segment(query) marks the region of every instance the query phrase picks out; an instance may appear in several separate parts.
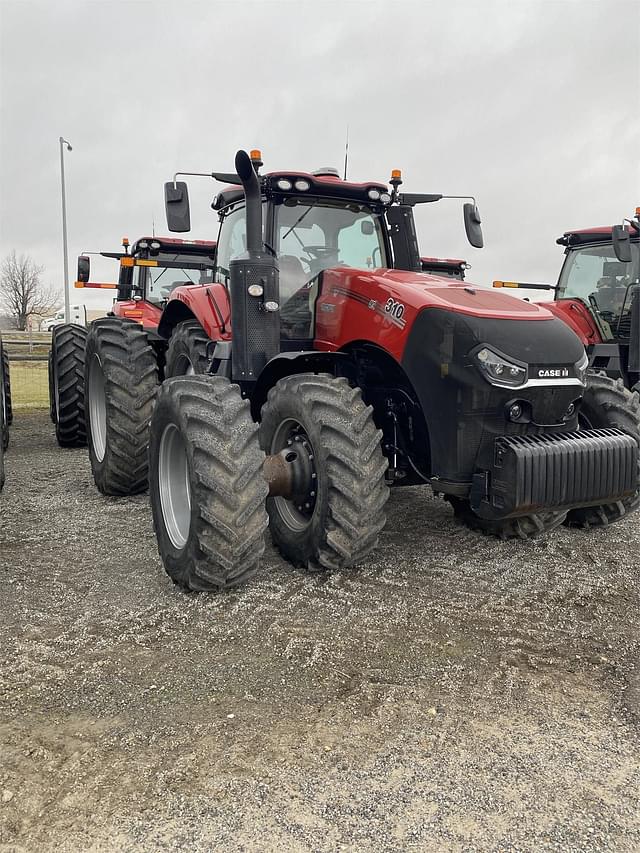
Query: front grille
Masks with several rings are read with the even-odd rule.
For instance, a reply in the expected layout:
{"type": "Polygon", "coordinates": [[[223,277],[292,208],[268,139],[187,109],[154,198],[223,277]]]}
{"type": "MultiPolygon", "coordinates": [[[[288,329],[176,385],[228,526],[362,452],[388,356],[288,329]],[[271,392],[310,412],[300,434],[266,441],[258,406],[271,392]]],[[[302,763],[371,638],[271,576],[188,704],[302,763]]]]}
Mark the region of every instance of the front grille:
{"type": "Polygon", "coordinates": [[[494,458],[491,470],[475,474],[472,492],[472,506],[479,515],[488,518],[500,518],[548,509],[560,509],[609,503],[634,494],[638,487],[638,445],[633,437],[616,428],[564,433],[498,437],[494,443],[494,458]]]}

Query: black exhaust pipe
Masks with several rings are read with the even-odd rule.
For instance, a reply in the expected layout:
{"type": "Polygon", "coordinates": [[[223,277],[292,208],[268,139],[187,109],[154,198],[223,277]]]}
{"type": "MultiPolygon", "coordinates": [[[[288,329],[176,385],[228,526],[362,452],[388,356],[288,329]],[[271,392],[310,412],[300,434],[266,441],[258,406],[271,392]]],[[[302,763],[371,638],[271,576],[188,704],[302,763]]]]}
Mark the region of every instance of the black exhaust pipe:
{"type": "Polygon", "coordinates": [[[254,383],[267,362],[280,352],[279,274],[276,257],[263,251],[262,228],[262,198],[259,180],[249,155],[241,149],[235,156],[236,171],[243,185],[245,197],[246,235],[247,252],[229,262],[232,343],[231,370],[233,380],[242,383],[254,383]]]}
{"type": "Polygon", "coordinates": [[[260,185],[250,157],[244,150],[238,150],[235,159],[236,172],[242,182],[246,201],[246,231],[247,249],[250,254],[261,253],[263,248],[262,237],[262,211],[260,185]]]}

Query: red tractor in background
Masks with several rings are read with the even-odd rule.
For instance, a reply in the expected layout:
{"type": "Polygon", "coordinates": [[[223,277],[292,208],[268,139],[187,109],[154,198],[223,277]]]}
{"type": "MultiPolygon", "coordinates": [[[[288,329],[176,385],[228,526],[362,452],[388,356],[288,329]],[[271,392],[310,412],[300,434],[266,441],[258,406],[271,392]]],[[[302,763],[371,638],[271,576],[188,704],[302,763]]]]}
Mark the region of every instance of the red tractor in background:
{"type": "MultiPolygon", "coordinates": [[[[582,428],[577,415],[593,391],[584,346],[572,330],[545,308],[463,282],[423,273],[412,208],[444,196],[400,192],[401,173],[392,173],[390,184],[344,182],[335,171],[260,173],[261,156],[237,152],[235,174],[210,174],[229,185],[212,202],[221,219],[212,285],[172,293],[157,330],[170,351],[181,324],[189,324],[181,337],[186,354],[192,351],[191,324],[198,323],[210,339],[211,360],[208,375],[171,377],[159,387],[163,371],[148,335],[140,326],[114,317],[93,323],[87,342],[85,367],[89,445],[95,483],[106,494],[126,494],[143,489],[147,474],[158,546],[165,568],[176,583],[193,590],[230,588],[248,578],[258,568],[268,522],[275,545],[288,560],[309,570],[353,567],[375,547],[384,523],[389,487],[424,484],[448,501],[462,524],[504,538],[526,538],[565,524],[580,526],[615,521],[636,506],[640,489],[638,412],[631,394],[621,388],[603,429],[582,428]],[[130,437],[150,435],[149,456],[130,452],[130,437]]],[[[175,179],[164,187],[168,222],[171,231],[190,230],[187,185],[175,179]]],[[[465,227],[472,246],[482,247],[479,213],[473,201],[464,205],[465,227]]]]}
{"type": "Polygon", "coordinates": [[[569,325],[582,341],[589,357],[589,366],[615,380],[621,380],[624,386],[640,393],[640,208],[636,208],[635,218],[626,221],[626,225],[607,226],[567,231],[556,242],[565,247],[565,259],[556,285],[495,281],[494,287],[554,291],[554,301],[541,303],[550,311],[569,325]]]}
{"type": "MultiPolygon", "coordinates": [[[[164,372],[165,346],[157,331],[168,299],[177,287],[194,288],[212,280],[215,242],[152,236],[138,239],[129,250],[129,240],[123,239],[123,252],[101,252],[96,254],[119,261],[118,283],[98,283],[90,281],[90,258],[88,253],[79,255],[76,288],[117,289],[117,295],[108,316],[130,321],[142,327],[157,350],[159,364],[164,372]]],[[[52,344],[49,359],[50,415],[55,425],[58,443],[64,447],[85,446],[86,440],[84,395],[84,363],[87,328],[74,324],[63,324],[52,329],[52,344]]],[[[174,372],[203,372],[207,365],[205,357],[206,341],[203,335],[201,358],[197,361],[172,365],[174,372]]]]}

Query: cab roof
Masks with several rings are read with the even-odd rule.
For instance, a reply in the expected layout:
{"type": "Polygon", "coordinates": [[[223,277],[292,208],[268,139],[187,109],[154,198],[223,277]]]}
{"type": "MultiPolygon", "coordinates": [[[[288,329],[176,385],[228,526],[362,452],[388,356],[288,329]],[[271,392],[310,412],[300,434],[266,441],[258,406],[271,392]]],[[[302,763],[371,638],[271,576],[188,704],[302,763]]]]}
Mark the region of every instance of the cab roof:
{"type": "MultiPolygon", "coordinates": [[[[567,246],[580,245],[589,243],[608,242],[612,241],[612,227],[611,225],[566,231],[563,235],[556,240],[557,244],[567,246]]],[[[637,225],[632,221],[631,225],[635,227],[635,234],[631,230],[631,240],[639,239],[640,235],[637,225]]]]}
{"type": "MultiPolygon", "coordinates": [[[[379,193],[389,193],[388,186],[380,181],[359,182],[345,181],[337,175],[329,174],[319,174],[296,171],[277,171],[259,175],[262,194],[270,197],[274,195],[301,197],[308,196],[313,197],[317,196],[348,199],[370,204],[376,204],[376,200],[369,197],[368,192],[375,189],[379,193]],[[288,180],[294,185],[288,191],[277,187],[277,181],[288,180]],[[297,181],[306,181],[310,188],[301,191],[295,187],[297,181]]],[[[219,210],[244,198],[244,191],[241,186],[233,185],[226,187],[216,195],[211,205],[214,210],[219,210]]]]}
{"type": "Polygon", "coordinates": [[[139,246],[140,242],[146,241],[150,243],[154,241],[160,243],[160,251],[167,250],[179,252],[182,254],[191,254],[203,256],[209,256],[215,251],[216,245],[216,241],[198,240],[188,240],[169,237],[157,236],[142,236],[135,241],[131,248],[131,254],[134,255],[141,251],[146,251],[146,249],[139,246]]]}

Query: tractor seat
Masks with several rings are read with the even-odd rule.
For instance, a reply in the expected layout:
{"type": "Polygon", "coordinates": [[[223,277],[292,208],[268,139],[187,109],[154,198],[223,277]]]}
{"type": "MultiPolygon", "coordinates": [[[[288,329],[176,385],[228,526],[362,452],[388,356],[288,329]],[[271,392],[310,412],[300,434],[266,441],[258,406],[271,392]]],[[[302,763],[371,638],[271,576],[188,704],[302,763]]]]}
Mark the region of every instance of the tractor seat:
{"type": "Polygon", "coordinates": [[[279,264],[280,299],[281,303],[285,303],[299,290],[303,287],[306,281],[306,274],[301,262],[296,256],[290,255],[280,255],[278,260],[279,264]]]}

